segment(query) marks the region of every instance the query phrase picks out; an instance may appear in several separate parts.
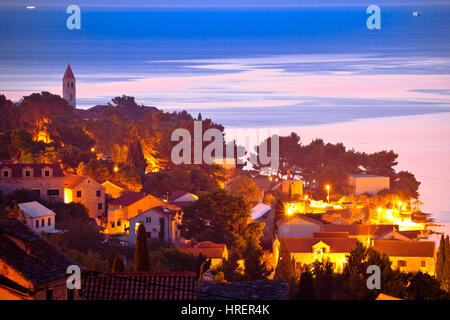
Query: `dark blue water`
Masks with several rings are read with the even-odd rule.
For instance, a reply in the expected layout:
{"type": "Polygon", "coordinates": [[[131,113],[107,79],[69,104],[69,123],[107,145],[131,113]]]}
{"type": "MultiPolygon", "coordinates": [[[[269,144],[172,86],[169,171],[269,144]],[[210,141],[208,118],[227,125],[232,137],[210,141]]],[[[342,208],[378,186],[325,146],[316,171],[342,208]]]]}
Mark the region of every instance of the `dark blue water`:
{"type": "MultiPolygon", "coordinates": [[[[130,72],[136,76],[169,72],[185,73],[193,71],[176,64],[154,64],[147,61],[211,58],[262,56],[294,54],[368,53],[383,56],[398,56],[448,57],[450,41],[449,24],[450,6],[426,6],[421,10],[422,16],[413,18],[412,13],[416,6],[382,7],[382,29],[374,31],[366,29],[366,7],[355,7],[275,9],[127,9],[121,11],[109,9],[82,8],[82,30],[67,30],[65,21],[68,16],[63,7],[57,9],[13,10],[0,8],[0,53],[1,89],[6,75],[10,81],[32,75],[44,81],[50,81],[53,74],[60,74],[69,56],[81,75],[80,81],[106,81],[112,79],[95,77],[95,73],[110,73],[112,78],[130,78],[130,72]]],[[[430,70],[439,73],[448,72],[448,70],[430,70]]],[[[203,70],[195,72],[213,72],[203,70]]]]}
{"type": "MultiPolygon", "coordinates": [[[[450,74],[450,6],[425,6],[420,9],[422,16],[412,17],[412,11],[419,9],[415,6],[381,6],[381,30],[368,30],[366,26],[366,6],[326,7],[309,8],[175,9],[124,8],[120,9],[81,7],[81,30],[68,30],[66,26],[67,15],[64,8],[8,9],[0,7],[0,92],[23,91],[41,91],[42,87],[59,86],[68,58],[76,71],[78,84],[124,80],[163,75],[180,75],[221,74],[241,71],[194,68],[197,59],[236,59],[252,57],[270,57],[294,55],[349,55],[371,57],[366,60],[320,62],[296,61],[289,63],[281,61],[254,66],[260,68],[276,67],[287,72],[308,72],[314,74],[325,74],[341,71],[363,74],[450,74]],[[424,66],[421,61],[428,61],[424,66]]],[[[450,106],[444,101],[391,101],[339,99],[318,99],[313,97],[309,104],[298,104],[294,101],[287,107],[269,110],[262,104],[259,110],[242,108],[230,110],[225,108],[201,112],[226,125],[245,126],[268,126],[312,124],[322,121],[324,109],[316,109],[316,104],[324,107],[333,114],[327,121],[342,121],[367,117],[391,116],[441,112],[450,106]]],[[[154,105],[175,103],[181,108],[189,108],[189,103],[208,98],[179,95],[154,99],[150,95],[137,97],[139,101],[154,105]]],[[[78,96],[78,104],[86,106],[106,102],[113,96],[120,93],[111,92],[111,96],[91,98],[78,96]]],[[[225,101],[234,97],[224,93],[213,98],[225,101]]],[[[441,94],[444,98],[450,90],[444,90],[441,94]]],[[[271,92],[262,92],[265,96],[269,97],[271,92]]]]}

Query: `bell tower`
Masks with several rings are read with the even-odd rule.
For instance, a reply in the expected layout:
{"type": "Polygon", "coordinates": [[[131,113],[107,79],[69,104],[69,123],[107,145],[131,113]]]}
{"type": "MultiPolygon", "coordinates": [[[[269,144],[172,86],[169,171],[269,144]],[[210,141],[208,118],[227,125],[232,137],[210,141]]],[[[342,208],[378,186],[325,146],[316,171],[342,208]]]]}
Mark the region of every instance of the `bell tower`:
{"type": "Polygon", "coordinates": [[[63,90],[63,98],[67,100],[69,104],[70,105],[74,108],[76,108],[76,80],[70,66],[70,61],[69,61],[62,80],[63,90]]]}

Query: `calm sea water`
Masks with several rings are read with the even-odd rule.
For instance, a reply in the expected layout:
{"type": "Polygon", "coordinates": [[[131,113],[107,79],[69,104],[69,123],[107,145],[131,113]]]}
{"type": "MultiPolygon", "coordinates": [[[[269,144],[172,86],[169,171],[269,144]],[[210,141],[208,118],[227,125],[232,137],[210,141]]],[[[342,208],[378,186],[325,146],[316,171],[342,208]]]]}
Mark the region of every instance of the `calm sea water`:
{"type": "Polygon", "coordinates": [[[199,112],[228,127],[261,128],[280,128],[307,133],[307,137],[323,137],[330,141],[338,140],[363,151],[386,149],[399,150],[401,169],[409,169],[424,181],[421,188],[428,209],[436,214],[442,222],[449,222],[449,188],[450,174],[447,163],[450,147],[445,141],[449,131],[441,119],[448,119],[450,82],[450,6],[382,6],[382,30],[368,30],[366,26],[366,7],[360,6],[310,8],[206,9],[117,9],[82,7],[82,30],[67,30],[65,7],[37,8],[33,10],[0,8],[0,92],[15,100],[26,94],[43,90],[60,94],[61,78],[69,57],[77,79],[77,104],[83,108],[106,102],[111,98],[124,93],[135,96],[139,102],[169,109],[187,109],[195,114],[199,112]],[[404,134],[393,132],[395,139],[388,135],[374,137],[369,133],[394,127],[401,122],[404,134]],[[428,171],[430,159],[440,159],[428,171]],[[422,16],[412,17],[414,10],[420,10],[422,16]],[[365,119],[372,121],[370,131],[365,119]],[[353,140],[356,134],[361,138],[357,141],[353,140]]]}

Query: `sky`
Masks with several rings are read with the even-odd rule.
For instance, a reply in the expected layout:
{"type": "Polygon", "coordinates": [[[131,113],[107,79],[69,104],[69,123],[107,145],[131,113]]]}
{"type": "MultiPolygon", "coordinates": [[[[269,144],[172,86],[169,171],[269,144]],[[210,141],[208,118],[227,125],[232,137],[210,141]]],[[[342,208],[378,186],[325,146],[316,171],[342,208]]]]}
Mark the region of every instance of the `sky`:
{"type": "Polygon", "coordinates": [[[67,6],[73,4],[80,6],[101,7],[107,7],[111,8],[118,7],[207,7],[279,7],[306,6],[334,6],[357,5],[367,6],[373,4],[382,6],[393,5],[415,5],[422,6],[427,5],[444,4],[448,1],[440,0],[379,0],[370,2],[359,0],[343,0],[339,1],[327,0],[318,1],[304,0],[111,0],[107,1],[89,0],[78,0],[74,1],[60,0],[37,0],[33,1],[27,0],[1,0],[0,6],[28,6],[32,5],[37,7],[42,6],[67,6]]]}

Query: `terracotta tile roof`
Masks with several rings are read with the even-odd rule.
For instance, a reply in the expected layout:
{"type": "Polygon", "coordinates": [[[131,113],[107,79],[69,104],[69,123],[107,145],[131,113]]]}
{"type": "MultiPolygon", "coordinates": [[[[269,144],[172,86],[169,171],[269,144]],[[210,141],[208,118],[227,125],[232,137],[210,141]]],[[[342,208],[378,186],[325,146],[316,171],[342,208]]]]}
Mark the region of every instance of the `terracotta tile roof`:
{"type": "Polygon", "coordinates": [[[356,247],[357,239],[351,238],[284,238],[286,242],[288,248],[291,253],[312,253],[313,251],[312,247],[316,244],[321,241],[330,246],[330,253],[347,253],[356,247]]]}
{"type": "Polygon", "coordinates": [[[79,185],[81,183],[88,178],[87,176],[83,176],[71,174],[67,174],[65,177],[65,188],[70,189],[72,189],[79,185]]]}
{"type": "Polygon", "coordinates": [[[191,241],[184,244],[179,244],[178,246],[181,251],[189,253],[193,253],[195,255],[199,255],[200,253],[205,256],[209,258],[222,258],[224,251],[226,248],[226,244],[218,244],[208,241],[198,243],[191,241]]]}
{"type": "Polygon", "coordinates": [[[313,238],[349,238],[349,233],[347,232],[313,232],[313,238]]]}
{"type": "Polygon", "coordinates": [[[388,231],[392,231],[394,227],[398,230],[398,225],[364,225],[358,224],[344,225],[328,224],[324,224],[322,230],[326,232],[348,232],[351,236],[362,235],[366,235],[375,236],[380,235],[388,231]]]}
{"type": "Polygon", "coordinates": [[[51,244],[36,234],[24,224],[17,220],[12,220],[0,221],[0,260],[4,261],[6,264],[20,273],[28,280],[34,284],[38,284],[62,278],[67,276],[66,270],[69,265],[80,265],[51,244]],[[12,237],[25,244],[30,248],[28,253],[18,246],[19,245],[10,238],[12,237]]]}
{"type": "Polygon", "coordinates": [[[382,253],[386,253],[388,256],[399,257],[434,257],[435,249],[435,242],[431,241],[413,241],[391,240],[374,240],[374,249],[382,253]]]}
{"type": "Polygon", "coordinates": [[[298,220],[303,220],[306,222],[312,223],[320,226],[324,225],[321,221],[317,220],[301,214],[297,214],[290,217],[284,217],[277,222],[278,226],[280,226],[284,223],[290,221],[300,219],[298,220]]]}
{"type": "Polygon", "coordinates": [[[399,298],[398,298],[388,295],[381,293],[380,293],[376,299],[377,300],[404,300],[399,298]]]}
{"type": "Polygon", "coordinates": [[[10,164],[0,164],[0,170],[4,168],[8,168],[12,169],[12,178],[23,178],[23,168],[30,167],[33,171],[33,177],[42,177],[42,169],[46,167],[52,169],[53,173],[53,177],[64,177],[63,170],[59,164],[46,164],[24,163],[20,163],[10,164]]]}
{"type": "Polygon", "coordinates": [[[220,283],[209,281],[205,281],[201,282],[199,291],[200,291],[198,298],[200,300],[247,300],[284,300],[288,299],[288,286],[287,281],[273,280],[257,280],[259,281],[246,282],[224,283],[220,283]]]}
{"type": "Polygon", "coordinates": [[[127,192],[123,194],[123,195],[116,199],[110,202],[110,205],[128,206],[140,200],[145,197],[145,194],[141,192],[127,192]]]}
{"type": "Polygon", "coordinates": [[[89,300],[193,300],[197,299],[199,284],[195,273],[187,272],[170,272],[108,273],[99,273],[89,272],[83,277],[82,284],[84,299],[89,300]]]}

